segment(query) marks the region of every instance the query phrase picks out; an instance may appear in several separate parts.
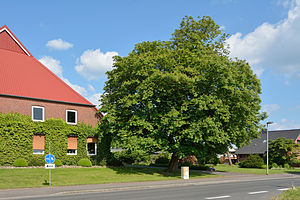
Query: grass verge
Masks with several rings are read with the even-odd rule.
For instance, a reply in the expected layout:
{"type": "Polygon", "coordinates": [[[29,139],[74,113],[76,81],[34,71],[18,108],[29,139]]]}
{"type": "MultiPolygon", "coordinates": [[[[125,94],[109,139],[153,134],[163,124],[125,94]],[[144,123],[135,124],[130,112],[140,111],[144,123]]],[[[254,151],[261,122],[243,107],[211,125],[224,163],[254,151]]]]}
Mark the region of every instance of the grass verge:
{"type": "MultiPolygon", "coordinates": [[[[57,168],[51,171],[52,180],[52,186],[80,185],[90,184],[114,183],[119,182],[134,182],[147,181],[170,180],[180,179],[180,171],[173,173],[169,173],[163,169],[141,168],[116,167],[114,168],[57,168]]],[[[48,186],[48,180],[49,170],[42,168],[25,168],[21,169],[0,169],[0,189],[18,188],[27,187],[37,187],[48,186]]],[[[214,177],[216,176],[200,172],[190,171],[190,178],[203,178],[214,177]]]]}
{"type": "MultiPolygon", "coordinates": [[[[218,171],[229,172],[236,173],[240,173],[257,174],[266,174],[266,169],[247,168],[239,168],[238,166],[232,165],[234,166],[224,165],[218,165],[213,167],[218,171]]],[[[300,169],[270,169],[269,172],[269,174],[277,174],[294,173],[300,173],[300,169]]]]}
{"type": "Polygon", "coordinates": [[[300,188],[297,188],[293,189],[286,191],[278,196],[273,197],[269,200],[300,200],[300,188]]]}

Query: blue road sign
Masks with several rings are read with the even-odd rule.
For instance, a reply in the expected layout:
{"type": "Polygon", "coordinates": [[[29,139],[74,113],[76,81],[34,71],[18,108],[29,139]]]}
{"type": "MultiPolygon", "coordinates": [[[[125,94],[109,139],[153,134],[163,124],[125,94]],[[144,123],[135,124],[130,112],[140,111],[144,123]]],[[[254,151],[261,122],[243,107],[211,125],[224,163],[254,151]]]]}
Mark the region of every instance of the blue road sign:
{"type": "Polygon", "coordinates": [[[45,161],[50,164],[53,163],[54,163],[55,159],[54,155],[50,154],[47,154],[45,157],[45,161]]]}

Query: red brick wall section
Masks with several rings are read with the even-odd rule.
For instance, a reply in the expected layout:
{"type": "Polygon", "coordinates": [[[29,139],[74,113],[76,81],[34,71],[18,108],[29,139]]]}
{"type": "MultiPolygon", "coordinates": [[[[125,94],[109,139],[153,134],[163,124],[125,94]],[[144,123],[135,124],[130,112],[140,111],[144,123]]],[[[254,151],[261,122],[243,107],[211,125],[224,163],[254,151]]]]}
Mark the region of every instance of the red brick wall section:
{"type": "Polygon", "coordinates": [[[43,135],[34,135],[33,138],[33,149],[36,150],[44,150],[45,142],[45,136],[43,135]]]}
{"type": "Polygon", "coordinates": [[[77,137],[69,136],[67,140],[68,144],[68,149],[77,149],[77,137]]]}
{"type": "Polygon", "coordinates": [[[87,143],[98,143],[98,139],[95,137],[88,137],[87,139],[87,143]]]}
{"type": "Polygon", "coordinates": [[[96,116],[97,112],[95,108],[81,105],[64,104],[64,103],[49,102],[38,100],[33,100],[29,99],[19,98],[0,96],[0,113],[9,113],[14,112],[19,113],[23,115],[27,115],[32,116],[32,106],[40,106],[44,107],[45,119],[54,118],[58,118],[62,119],[66,122],[66,110],[77,110],[77,122],[83,122],[90,125],[95,126],[99,121],[96,116]]]}

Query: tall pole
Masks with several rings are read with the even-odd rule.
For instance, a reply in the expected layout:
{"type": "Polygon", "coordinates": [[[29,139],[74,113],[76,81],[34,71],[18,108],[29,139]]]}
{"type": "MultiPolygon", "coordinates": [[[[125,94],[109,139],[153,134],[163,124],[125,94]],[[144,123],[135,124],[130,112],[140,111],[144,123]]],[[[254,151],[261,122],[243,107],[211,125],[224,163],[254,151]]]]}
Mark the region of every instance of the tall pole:
{"type": "Polygon", "coordinates": [[[266,175],[270,174],[269,173],[269,149],[268,151],[269,142],[268,127],[269,124],[273,124],[273,122],[267,122],[267,134],[266,138],[267,136],[266,140],[267,154],[267,168],[266,175]]]}
{"type": "MultiPolygon", "coordinates": [[[[51,187],[51,169],[49,169],[49,187],[51,187]]],[[[51,154],[51,144],[49,141],[49,154],[51,154]]]]}
{"type": "Polygon", "coordinates": [[[270,123],[267,123],[267,133],[266,138],[267,136],[266,140],[267,152],[267,170],[266,175],[270,174],[269,173],[269,158],[268,145],[269,141],[267,140],[269,140],[268,135],[268,124],[270,123]]]}

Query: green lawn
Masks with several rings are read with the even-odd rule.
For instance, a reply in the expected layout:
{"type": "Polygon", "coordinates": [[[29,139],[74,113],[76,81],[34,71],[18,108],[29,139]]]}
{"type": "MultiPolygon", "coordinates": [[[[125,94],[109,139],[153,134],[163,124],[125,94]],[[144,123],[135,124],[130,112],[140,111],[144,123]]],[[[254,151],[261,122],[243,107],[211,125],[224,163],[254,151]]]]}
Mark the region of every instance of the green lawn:
{"type": "MultiPolygon", "coordinates": [[[[224,165],[218,165],[213,167],[218,171],[231,172],[236,173],[240,173],[257,174],[266,174],[266,169],[262,169],[248,168],[239,168],[238,166],[232,165],[234,166],[224,165]]],[[[276,174],[293,173],[300,173],[300,169],[270,169],[269,172],[269,174],[276,174]]]]}
{"type": "MultiPolygon", "coordinates": [[[[52,179],[52,185],[55,186],[71,185],[92,184],[110,183],[119,182],[134,182],[145,181],[168,180],[180,179],[180,170],[176,173],[168,173],[163,169],[139,168],[115,167],[117,168],[57,168],[51,171],[52,179]]],[[[48,178],[49,170],[42,168],[24,168],[20,169],[0,169],[0,189],[14,188],[29,187],[37,187],[48,186],[48,178]]],[[[215,177],[214,175],[198,172],[190,172],[190,178],[202,178],[215,177]]]]}
{"type": "Polygon", "coordinates": [[[300,200],[300,188],[297,188],[293,189],[286,191],[280,195],[279,196],[278,198],[277,196],[272,198],[270,199],[272,200],[300,200]]]}

